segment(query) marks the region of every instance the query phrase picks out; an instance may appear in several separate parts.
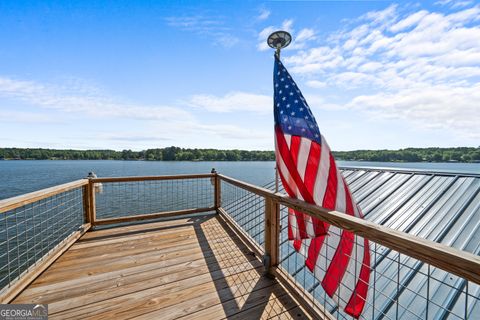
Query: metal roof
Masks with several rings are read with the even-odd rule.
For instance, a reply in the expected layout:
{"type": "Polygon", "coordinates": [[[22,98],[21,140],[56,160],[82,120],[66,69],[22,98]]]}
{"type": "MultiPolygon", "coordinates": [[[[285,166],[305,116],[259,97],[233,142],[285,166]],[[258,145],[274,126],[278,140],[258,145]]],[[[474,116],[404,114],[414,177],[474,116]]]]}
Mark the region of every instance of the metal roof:
{"type": "MultiPolygon", "coordinates": [[[[342,172],[350,187],[354,197],[361,208],[367,220],[414,235],[479,255],[480,255],[480,174],[432,172],[350,167],[342,167],[342,172]]],[[[480,286],[411,258],[381,246],[372,244],[372,275],[369,296],[362,318],[369,319],[460,319],[464,318],[480,319],[480,286]]],[[[340,318],[352,318],[338,311],[331,299],[325,295],[321,286],[295,257],[296,271],[289,270],[319,301],[326,304],[334,315],[340,318]]],[[[282,246],[282,255],[294,256],[292,246],[282,246]]],[[[287,211],[282,210],[284,219],[287,211]]],[[[268,187],[274,189],[272,183],[268,187]]]]}
{"type": "MultiPolygon", "coordinates": [[[[480,174],[475,174],[371,169],[346,167],[342,170],[355,198],[362,209],[367,220],[478,255],[480,254],[480,174]]],[[[382,313],[393,319],[397,315],[401,318],[411,318],[413,314],[426,319],[426,303],[425,299],[427,291],[432,302],[429,306],[429,318],[462,318],[466,317],[480,319],[479,286],[452,275],[408,257],[400,255],[399,286],[402,289],[397,292],[396,280],[393,287],[391,278],[383,277],[376,278],[376,290],[380,290],[384,295],[376,295],[378,314],[374,318],[381,318],[382,313]],[[394,302],[397,297],[402,307],[398,312],[394,302]],[[472,299],[465,300],[466,287],[472,299]]],[[[376,259],[373,263],[376,273],[382,275],[391,273],[392,262],[399,259],[397,253],[384,249],[385,253],[376,255],[376,259]]],[[[373,316],[364,315],[369,319],[373,316]]]]}

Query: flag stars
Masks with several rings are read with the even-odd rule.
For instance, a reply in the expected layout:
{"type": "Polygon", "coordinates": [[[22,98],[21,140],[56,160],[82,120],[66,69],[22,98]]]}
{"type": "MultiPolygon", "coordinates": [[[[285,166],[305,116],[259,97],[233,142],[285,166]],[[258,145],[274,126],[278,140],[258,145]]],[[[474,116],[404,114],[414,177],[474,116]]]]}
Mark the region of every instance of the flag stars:
{"type": "Polygon", "coordinates": [[[285,84],[285,88],[289,88],[289,87],[288,83],[286,86],[285,84]]]}
{"type": "Polygon", "coordinates": [[[275,83],[275,87],[278,87],[280,85],[277,83],[275,83]]]}
{"type": "Polygon", "coordinates": [[[293,102],[297,104],[299,101],[297,99],[293,102]]]}
{"type": "Polygon", "coordinates": [[[302,107],[298,110],[303,111],[305,109],[302,107]]]}
{"type": "Polygon", "coordinates": [[[286,107],[289,108],[290,106],[290,104],[287,104],[286,107]]]}
{"type": "Polygon", "coordinates": [[[291,112],[291,116],[294,116],[295,114],[295,112],[291,112]]]}
{"type": "Polygon", "coordinates": [[[281,90],[279,90],[279,94],[282,94],[283,91],[281,90]]]}
{"type": "Polygon", "coordinates": [[[285,101],[286,99],[286,97],[282,97],[282,100],[285,101]]]}
{"type": "Polygon", "coordinates": [[[290,96],[293,96],[293,92],[290,92],[290,96]]]}
{"type": "Polygon", "coordinates": [[[291,130],[292,128],[292,126],[288,126],[288,129],[291,130]]]}
{"type": "Polygon", "coordinates": [[[283,82],[285,79],[283,78],[279,79],[283,82]]]}
{"type": "Polygon", "coordinates": [[[304,119],[307,120],[310,118],[307,116],[305,116],[304,119]]]}

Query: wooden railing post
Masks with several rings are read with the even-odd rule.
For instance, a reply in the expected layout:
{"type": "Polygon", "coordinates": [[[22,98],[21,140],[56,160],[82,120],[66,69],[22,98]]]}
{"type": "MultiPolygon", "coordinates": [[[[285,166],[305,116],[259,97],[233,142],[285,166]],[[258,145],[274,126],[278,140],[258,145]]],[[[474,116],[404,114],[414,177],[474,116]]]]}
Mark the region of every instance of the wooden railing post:
{"type": "Polygon", "coordinates": [[[95,187],[94,183],[91,178],[90,180],[89,178],[88,190],[89,208],[89,224],[90,222],[93,227],[95,225],[96,219],[96,214],[95,195],[95,187]]]}
{"type": "Polygon", "coordinates": [[[279,251],[280,215],[279,204],[270,197],[265,197],[265,229],[264,233],[265,239],[265,253],[263,258],[263,262],[266,270],[266,274],[273,277],[275,273],[275,268],[278,264],[279,258],[279,251]]]}
{"type": "Polygon", "coordinates": [[[83,194],[83,198],[84,218],[84,223],[91,223],[90,218],[90,202],[89,198],[90,196],[89,189],[89,184],[87,184],[81,188],[83,188],[82,196],[83,194]]]}
{"type": "Polygon", "coordinates": [[[215,172],[214,181],[214,191],[215,201],[214,205],[216,210],[221,207],[221,180],[219,176],[215,172]]]}

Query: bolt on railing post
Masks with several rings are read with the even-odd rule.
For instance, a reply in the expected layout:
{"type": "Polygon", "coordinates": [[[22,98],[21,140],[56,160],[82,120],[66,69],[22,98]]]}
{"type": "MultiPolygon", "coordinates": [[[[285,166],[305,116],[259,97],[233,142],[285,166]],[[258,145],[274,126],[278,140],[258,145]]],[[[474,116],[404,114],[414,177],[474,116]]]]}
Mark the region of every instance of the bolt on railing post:
{"type": "Polygon", "coordinates": [[[278,264],[279,259],[279,255],[280,215],[279,204],[270,197],[265,197],[265,229],[264,233],[265,239],[265,253],[263,259],[263,263],[265,267],[266,273],[269,276],[274,276],[274,269],[278,264]]]}

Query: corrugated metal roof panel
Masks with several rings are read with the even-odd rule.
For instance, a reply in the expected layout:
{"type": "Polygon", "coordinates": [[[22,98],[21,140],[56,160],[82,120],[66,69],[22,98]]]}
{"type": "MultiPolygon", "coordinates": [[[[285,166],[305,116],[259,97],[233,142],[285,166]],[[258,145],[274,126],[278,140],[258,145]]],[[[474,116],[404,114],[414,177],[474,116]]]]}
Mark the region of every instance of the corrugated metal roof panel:
{"type": "MultiPolygon", "coordinates": [[[[347,181],[357,178],[351,185],[351,189],[365,215],[365,219],[399,230],[476,254],[480,254],[480,175],[470,174],[455,174],[409,171],[393,171],[373,169],[343,168],[347,181]]],[[[429,293],[429,318],[463,318],[465,313],[478,316],[480,305],[478,299],[471,298],[465,305],[465,296],[466,281],[436,268],[430,267],[412,258],[382,248],[377,251],[375,265],[376,309],[374,318],[426,318],[426,306],[427,286],[429,293]],[[397,298],[399,302],[398,307],[395,302],[397,298]]],[[[480,293],[479,286],[470,283],[470,295],[480,293]]],[[[373,307],[363,315],[370,319],[373,315],[373,307]]]]}
{"type": "MultiPolygon", "coordinates": [[[[399,230],[476,254],[480,254],[480,174],[471,174],[359,168],[342,168],[342,172],[357,202],[365,215],[365,219],[399,230]]],[[[480,317],[479,286],[469,282],[469,299],[465,305],[467,281],[404,255],[399,254],[379,245],[375,245],[372,260],[375,289],[370,288],[370,297],[375,296],[375,301],[369,301],[362,317],[368,319],[394,318],[405,319],[426,318],[427,294],[430,299],[428,303],[428,318],[440,319],[445,318],[463,318],[465,314],[480,317]]],[[[282,257],[290,254],[288,260],[292,265],[297,280],[310,290],[315,297],[328,306],[340,318],[346,317],[336,309],[321,287],[309,272],[304,272],[303,262],[293,251],[291,247],[282,246],[282,257]]]]}

